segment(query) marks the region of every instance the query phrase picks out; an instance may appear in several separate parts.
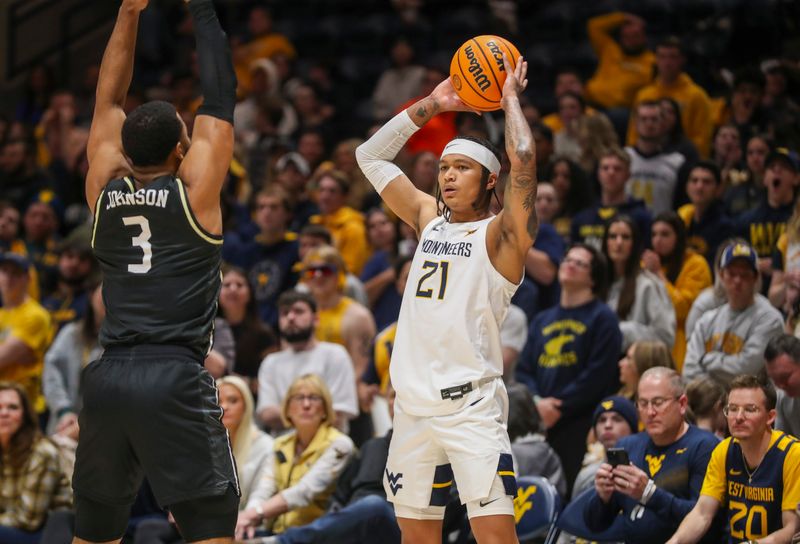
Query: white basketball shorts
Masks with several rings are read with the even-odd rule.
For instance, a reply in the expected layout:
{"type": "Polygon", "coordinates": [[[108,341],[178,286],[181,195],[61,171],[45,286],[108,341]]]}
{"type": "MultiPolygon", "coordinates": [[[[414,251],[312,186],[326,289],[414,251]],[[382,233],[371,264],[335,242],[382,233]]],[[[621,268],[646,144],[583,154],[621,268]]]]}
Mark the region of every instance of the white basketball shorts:
{"type": "Polygon", "coordinates": [[[394,504],[397,516],[415,519],[442,519],[452,486],[456,485],[461,503],[467,505],[469,516],[504,514],[513,515],[513,496],[517,493],[510,443],[507,432],[508,398],[501,379],[496,379],[482,385],[469,394],[477,399],[457,413],[440,416],[411,416],[395,405],[392,436],[384,479],[384,485],[388,500],[394,504]]]}

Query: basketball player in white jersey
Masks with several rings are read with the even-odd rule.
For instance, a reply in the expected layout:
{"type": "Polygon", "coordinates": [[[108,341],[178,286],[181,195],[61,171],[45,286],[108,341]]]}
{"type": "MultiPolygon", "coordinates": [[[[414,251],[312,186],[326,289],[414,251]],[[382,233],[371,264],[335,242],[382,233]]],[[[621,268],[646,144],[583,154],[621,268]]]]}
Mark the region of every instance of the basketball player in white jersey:
{"type": "Polygon", "coordinates": [[[511,298],[522,279],[525,256],[537,233],[538,222],[534,209],[536,190],[534,139],[520,108],[519,95],[527,86],[527,63],[520,58],[514,70],[505,58],[507,78],[503,88],[502,107],[505,113],[505,143],[511,166],[505,194],[505,208],[494,217],[488,209],[500,169],[499,157],[488,142],[458,137],[446,145],[440,160],[437,199],[418,190],[391,161],[410,136],[436,114],[449,111],[471,111],[457,96],[449,79],[438,85],[432,93],[392,119],[356,151],[360,167],[390,208],[417,232],[420,240],[412,264],[402,303],[390,369],[391,379],[397,393],[394,429],[384,481],[388,499],[393,503],[405,543],[441,543],[442,521],[450,489],[455,480],[462,503],[466,504],[473,532],[479,544],[516,542],[513,501],[516,490],[510,445],[506,429],[508,399],[503,385],[500,328],[511,298]]]}

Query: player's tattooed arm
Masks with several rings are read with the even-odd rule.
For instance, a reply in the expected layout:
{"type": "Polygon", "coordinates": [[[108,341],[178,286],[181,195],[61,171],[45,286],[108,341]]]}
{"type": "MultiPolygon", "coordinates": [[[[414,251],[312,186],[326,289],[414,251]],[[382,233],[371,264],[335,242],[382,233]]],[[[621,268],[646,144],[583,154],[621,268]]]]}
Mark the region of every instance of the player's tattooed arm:
{"type": "Polygon", "coordinates": [[[464,104],[458,96],[449,77],[438,84],[431,94],[415,103],[406,110],[409,116],[416,125],[421,127],[437,114],[450,111],[468,111],[477,112],[464,104]]]}
{"type": "Polygon", "coordinates": [[[435,97],[429,96],[422,99],[410,107],[408,111],[412,120],[416,125],[421,127],[437,114],[441,108],[435,97]]]}
{"type": "Polygon", "coordinates": [[[519,100],[519,95],[527,85],[526,75],[527,63],[520,58],[516,67],[512,72],[508,59],[504,59],[508,75],[503,90],[502,106],[505,113],[505,134],[506,150],[511,166],[506,192],[507,203],[521,202],[522,212],[526,215],[526,231],[531,240],[535,239],[538,229],[538,218],[534,207],[537,191],[535,143],[528,123],[523,113],[519,100]]]}
{"type": "Polygon", "coordinates": [[[535,156],[533,138],[527,122],[522,113],[517,100],[515,109],[512,105],[506,112],[506,125],[505,134],[507,151],[512,167],[506,187],[506,198],[512,198],[521,199],[522,208],[528,215],[526,226],[529,237],[535,240],[538,230],[538,218],[535,208],[535,204],[537,189],[535,156]]]}

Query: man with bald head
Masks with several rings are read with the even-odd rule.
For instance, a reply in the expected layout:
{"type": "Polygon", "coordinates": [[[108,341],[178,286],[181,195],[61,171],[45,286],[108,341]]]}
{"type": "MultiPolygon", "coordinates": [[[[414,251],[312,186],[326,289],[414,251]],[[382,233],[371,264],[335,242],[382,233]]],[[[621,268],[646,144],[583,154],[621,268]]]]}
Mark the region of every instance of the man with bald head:
{"type": "MultiPolygon", "coordinates": [[[[588,501],[584,510],[584,519],[589,530],[600,532],[611,526],[618,514],[624,516],[624,541],[644,544],[665,542],[695,505],[699,496],[710,455],[718,441],[712,434],[688,423],[685,418],[688,402],[680,377],[674,370],[662,367],[654,367],[643,373],[638,385],[637,409],[646,431],[619,439],[616,446],[627,451],[630,463],[614,466],[606,462],[598,469],[595,479],[595,496],[588,501]]],[[[721,520],[717,522],[706,535],[706,542],[719,542],[721,520]]]]}

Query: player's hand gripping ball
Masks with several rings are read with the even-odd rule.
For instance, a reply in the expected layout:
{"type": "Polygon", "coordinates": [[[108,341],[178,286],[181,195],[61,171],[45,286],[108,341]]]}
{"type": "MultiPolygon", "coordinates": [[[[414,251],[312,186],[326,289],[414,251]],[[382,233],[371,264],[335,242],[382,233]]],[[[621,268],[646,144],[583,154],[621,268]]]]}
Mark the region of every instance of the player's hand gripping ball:
{"type": "Polygon", "coordinates": [[[500,37],[492,35],[481,35],[468,40],[457,50],[451,61],[450,76],[453,87],[464,104],[478,111],[493,111],[501,108],[502,89],[506,78],[506,73],[503,62],[503,53],[508,57],[512,70],[516,68],[520,55],[516,47],[508,41],[500,37]]]}

